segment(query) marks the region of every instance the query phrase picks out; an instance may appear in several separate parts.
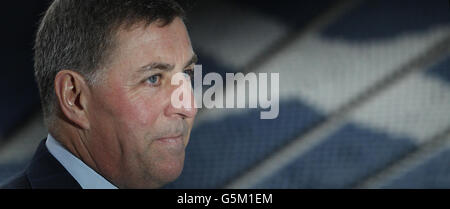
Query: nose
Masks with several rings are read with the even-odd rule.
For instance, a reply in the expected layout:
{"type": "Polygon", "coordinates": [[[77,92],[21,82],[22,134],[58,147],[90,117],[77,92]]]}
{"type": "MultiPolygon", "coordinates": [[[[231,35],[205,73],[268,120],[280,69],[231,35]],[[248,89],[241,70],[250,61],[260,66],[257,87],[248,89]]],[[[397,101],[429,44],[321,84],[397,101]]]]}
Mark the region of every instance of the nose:
{"type": "MultiPolygon", "coordinates": [[[[193,91],[190,80],[184,76],[182,78],[178,76],[179,80],[183,82],[178,85],[171,85],[171,89],[169,92],[169,99],[170,97],[169,103],[166,108],[165,111],[166,116],[170,117],[174,117],[190,118],[194,118],[197,113],[197,109],[195,107],[195,101],[193,91]],[[177,103],[177,101],[173,101],[173,99],[179,99],[181,102],[181,104],[177,103]]],[[[179,82],[174,82],[177,83],[179,82]]]]}

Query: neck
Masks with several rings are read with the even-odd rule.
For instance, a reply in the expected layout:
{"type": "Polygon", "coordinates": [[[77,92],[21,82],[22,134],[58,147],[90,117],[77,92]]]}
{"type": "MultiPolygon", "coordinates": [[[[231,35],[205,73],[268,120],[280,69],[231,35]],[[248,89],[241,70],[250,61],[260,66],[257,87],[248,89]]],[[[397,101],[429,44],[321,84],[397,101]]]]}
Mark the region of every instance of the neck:
{"type": "Polygon", "coordinates": [[[89,149],[87,138],[87,135],[85,131],[73,126],[69,124],[63,120],[57,119],[54,124],[58,124],[51,127],[49,127],[49,133],[66,149],[75,156],[81,160],[99,174],[98,167],[89,149]]]}

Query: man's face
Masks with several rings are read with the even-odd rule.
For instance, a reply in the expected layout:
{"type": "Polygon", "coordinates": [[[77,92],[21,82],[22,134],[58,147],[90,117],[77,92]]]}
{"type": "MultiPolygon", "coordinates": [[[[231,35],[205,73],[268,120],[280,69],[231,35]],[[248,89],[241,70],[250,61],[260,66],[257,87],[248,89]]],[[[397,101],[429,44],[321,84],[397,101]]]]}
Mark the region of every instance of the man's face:
{"type": "MultiPolygon", "coordinates": [[[[180,86],[171,85],[171,78],[175,73],[186,72],[193,69],[195,63],[192,63],[194,55],[186,28],[181,18],[176,18],[173,22],[163,27],[157,21],[148,26],[137,24],[129,29],[119,30],[116,36],[116,46],[104,70],[100,84],[92,88],[92,92],[89,98],[88,114],[90,125],[87,142],[90,149],[90,154],[99,172],[118,187],[127,188],[155,188],[174,180],[180,175],[184,164],[185,148],[188,144],[190,131],[197,111],[192,104],[191,108],[176,108],[171,105],[171,93],[180,86]]],[[[191,101],[195,100],[191,94],[191,101]]]]}

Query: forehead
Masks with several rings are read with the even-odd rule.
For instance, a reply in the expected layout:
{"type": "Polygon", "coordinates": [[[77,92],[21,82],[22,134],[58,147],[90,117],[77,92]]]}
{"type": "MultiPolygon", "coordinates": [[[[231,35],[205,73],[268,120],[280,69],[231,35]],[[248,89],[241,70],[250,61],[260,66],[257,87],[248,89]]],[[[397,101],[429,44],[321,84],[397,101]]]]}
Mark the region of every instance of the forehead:
{"type": "Polygon", "coordinates": [[[116,35],[116,44],[115,57],[120,59],[129,58],[127,59],[141,60],[145,65],[145,62],[154,61],[162,61],[175,64],[184,61],[192,56],[193,52],[189,36],[184,23],[180,18],[175,18],[172,22],[164,26],[161,26],[160,22],[156,21],[149,25],[142,23],[136,24],[129,28],[125,28],[119,29],[116,35]]]}

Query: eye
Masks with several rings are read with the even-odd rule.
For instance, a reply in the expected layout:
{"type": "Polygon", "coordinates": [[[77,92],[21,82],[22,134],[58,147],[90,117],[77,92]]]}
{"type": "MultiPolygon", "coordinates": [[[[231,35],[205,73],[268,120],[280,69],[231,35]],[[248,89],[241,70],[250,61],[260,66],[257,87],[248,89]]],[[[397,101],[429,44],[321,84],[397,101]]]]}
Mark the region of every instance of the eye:
{"type": "Polygon", "coordinates": [[[187,69],[183,71],[185,72],[184,73],[188,76],[189,76],[192,88],[194,85],[194,69],[187,69]]]}
{"type": "Polygon", "coordinates": [[[148,83],[153,86],[158,86],[160,84],[161,80],[161,74],[156,74],[151,76],[147,79],[147,81],[148,83]]]}
{"type": "Polygon", "coordinates": [[[191,80],[193,80],[194,74],[194,69],[187,69],[183,71],[185,72],[184,73],[188,75],[189,76],[191,80]]]}

